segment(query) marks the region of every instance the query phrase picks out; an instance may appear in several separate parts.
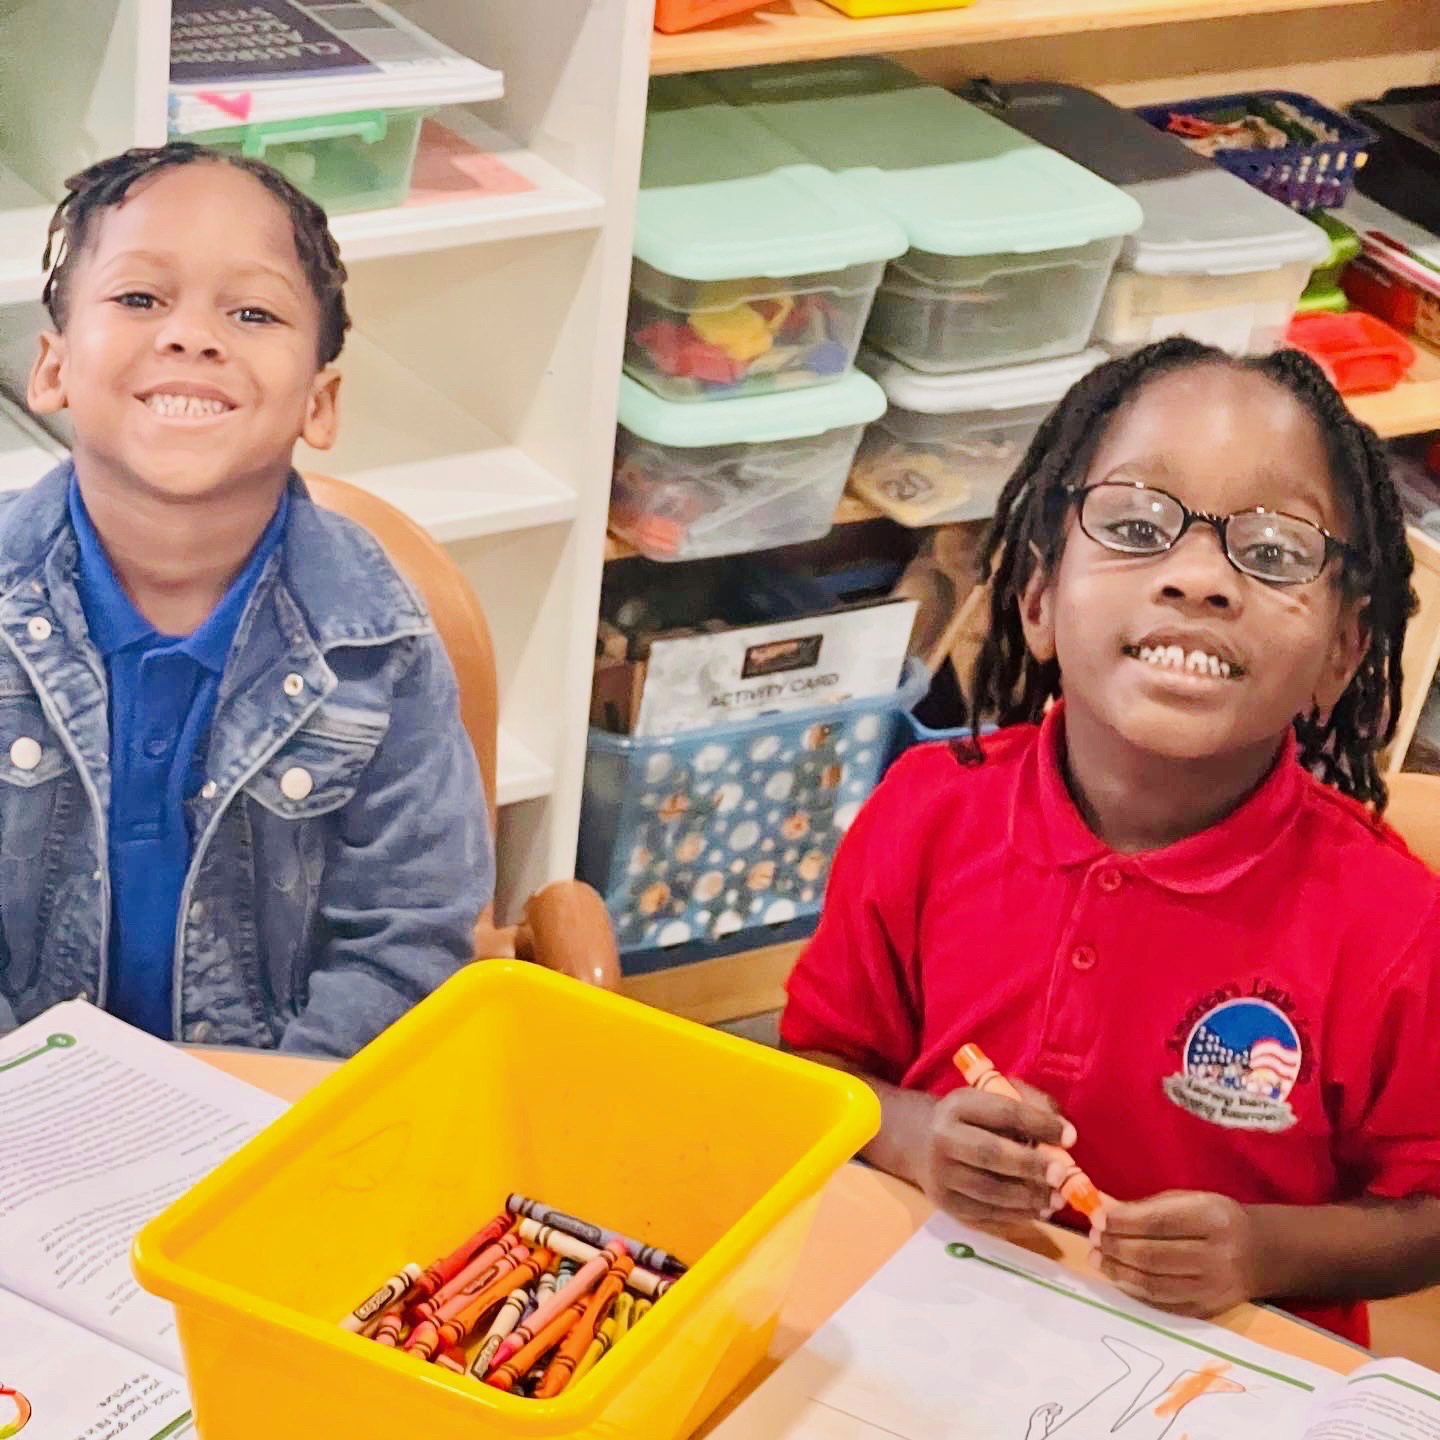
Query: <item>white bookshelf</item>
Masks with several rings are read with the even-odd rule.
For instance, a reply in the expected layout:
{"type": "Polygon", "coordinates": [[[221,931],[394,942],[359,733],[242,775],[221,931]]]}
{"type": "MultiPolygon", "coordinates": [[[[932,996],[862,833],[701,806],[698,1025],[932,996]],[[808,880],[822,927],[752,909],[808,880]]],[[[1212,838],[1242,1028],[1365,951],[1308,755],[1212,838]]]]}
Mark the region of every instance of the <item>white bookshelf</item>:
{"type": "MultiPolygon", "coordinates": [[[[330,453],[299,453],[297,462],[360,484],[398,505],[449,546],[480,596],[495,636],[501,700],[497,787],[501,813],[499,901],[502,914],[543,882],[573,874],[625,299],[650,39],[650,0],[389,0],[393,7],[457,49],[505,72],[505,99],[443,110],[435,118],[525,177],[531,189],[336,217],[334,229],[351,274],[350,307],[356,325],[342,358],[341,439],[330,453]]],[[[68,174],[103,155],[164,140],[170,0],[0,0],[0,384],[19,385],[35,329],[46,221],[68,174]]],[[[0,411],[0,489],[26,483],[53,464],[53,441],[20,417],[0,411]]]]}

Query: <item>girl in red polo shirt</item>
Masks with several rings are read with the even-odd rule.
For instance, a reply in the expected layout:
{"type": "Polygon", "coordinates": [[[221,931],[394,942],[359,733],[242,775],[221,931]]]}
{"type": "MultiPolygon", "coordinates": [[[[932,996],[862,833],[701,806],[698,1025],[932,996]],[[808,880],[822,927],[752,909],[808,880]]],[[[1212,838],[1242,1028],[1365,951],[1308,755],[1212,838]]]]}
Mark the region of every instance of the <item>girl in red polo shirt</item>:
{"type": "Polygon", "coordinates": [[[972,676],[976,719],[1003,727],[980,744],[917,748],[892,768],[840,848],[818,932],[792,977],[781,1031],[787,1046],[864,1077],[881,1096],[884,1125],[866,1155],[963,1220],[993,1224],[1056,1213],[1062,1203],[1035,1141],[1064,1144],[1111,1200],[1092,1235],[1098,1267],[1131,1295],[1183,1314],[1210,1315],[1247,1298],[1276,1298],[1358,1340],[1367,1338],[1364,1301],[1440,1280],[1440,884],[1376,817],[1386,801],[1377,755],[1394,734],[1412,565],[1384,451],[1309,360],[1293,351],[1243,360],[1180,338],[1103,365],[1075,386],[1045,423],[1001,498],[987,550],[992,625],[972,676]],[[969,1040],[1030,1089],[1021,1103],[964,1088],[950,1057],[969,1040]]]}

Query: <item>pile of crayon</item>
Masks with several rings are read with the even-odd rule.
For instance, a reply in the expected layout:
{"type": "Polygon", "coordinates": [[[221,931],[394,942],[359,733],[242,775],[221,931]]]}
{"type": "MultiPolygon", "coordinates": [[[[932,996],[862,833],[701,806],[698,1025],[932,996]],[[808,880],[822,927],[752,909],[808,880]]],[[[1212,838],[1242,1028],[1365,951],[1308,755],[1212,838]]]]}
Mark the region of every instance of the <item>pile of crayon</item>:
{"type": "Polygon", "coordinates": [[[496,1388],[541,1400],[556,1397],[593,1367],[682,1275],[686,1267],[665,1250],[638,1242],[518,1194],[509,1195],[505,1209],[448,1254],[424,1268],[414,1262],[406,1264],[340,1322],[345,1329],[496,1388]]]}

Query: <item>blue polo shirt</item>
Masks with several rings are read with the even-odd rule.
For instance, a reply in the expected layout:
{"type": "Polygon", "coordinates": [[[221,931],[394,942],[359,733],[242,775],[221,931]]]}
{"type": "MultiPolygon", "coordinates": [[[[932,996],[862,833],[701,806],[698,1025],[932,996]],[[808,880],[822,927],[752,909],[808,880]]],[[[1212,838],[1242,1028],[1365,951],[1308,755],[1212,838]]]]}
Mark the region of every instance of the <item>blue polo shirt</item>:
{"type": "Polygon", "coordinates": [[[92,638],[105,663],[108,680],[111,777],[109,848],[112,906],[107,1009],[119,1017],[162,1038],[172,1038],[172,972],[179,900],[193,845],[184,804],[201,788],[208,734],[223,671],[245,606],[268,560],[282,542],[290,505],[285,494],[246,564],[208,618],[187,638],[162,635],[140,614],[120,585],[72,476],[68,510],[80,551],[76,585],[92,638]]]}

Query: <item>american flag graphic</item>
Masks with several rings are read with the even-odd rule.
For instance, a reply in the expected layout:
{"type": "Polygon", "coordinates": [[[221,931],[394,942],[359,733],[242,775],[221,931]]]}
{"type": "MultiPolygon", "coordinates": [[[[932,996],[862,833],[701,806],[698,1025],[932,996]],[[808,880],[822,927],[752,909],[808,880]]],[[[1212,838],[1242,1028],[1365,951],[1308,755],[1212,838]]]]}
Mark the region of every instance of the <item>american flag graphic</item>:
{"type": "Polygon", "coordinates": [[[1301,1065],[1301,1056],[1298,1050],[1289,1047],[1274,1038],[1258,1040],[1250,1047],[1249,1062],[1252,1068],[1265,1067],[1292,1082],[1298,1078],[1301,1065]]]}
{"type": "Polygon", "coordinates": [[[1265,1088],[1288,1090],[1300,1075],[1301,1053],[1277,1038],[1259,1038],[1247,1047],[1233,1046],[1207,1025],[1202,1024],[1192,1040],[1189,1057],[1190,1067],[1202,1075],[1233,1087],[1243,1087],[1253,1072],[1269,1072],[1275,1083],[1265,1088]]]}

